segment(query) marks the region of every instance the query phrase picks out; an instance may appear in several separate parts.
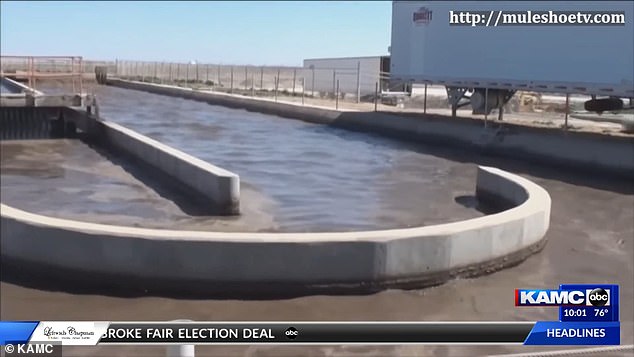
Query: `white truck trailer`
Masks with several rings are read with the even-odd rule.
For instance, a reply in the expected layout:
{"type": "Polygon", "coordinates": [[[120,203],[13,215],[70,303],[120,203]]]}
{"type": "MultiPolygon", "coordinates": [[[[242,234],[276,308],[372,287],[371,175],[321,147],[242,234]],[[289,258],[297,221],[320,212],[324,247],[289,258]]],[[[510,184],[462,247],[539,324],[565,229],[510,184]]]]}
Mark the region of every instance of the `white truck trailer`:
{"type": "Polygon", "coordinates": [[[525,91],[587,94],[591,99],[585,103],[586,110],[597,112],[630,109],[634,92],[634,1],[595,1],[591,2],[555,1],[515,1],[509,2],[486,1],[393,1],[392,18],[391,59],[391,84],[436,84],[445,86],[454,117],[458,107],[471,104],[474,114],[490,113],[492,109],[500,108],[518,91],[525,91]],[[580,21],[604,21],[610,24],[572,24],[569,15],[581,16],[580,21]]]}

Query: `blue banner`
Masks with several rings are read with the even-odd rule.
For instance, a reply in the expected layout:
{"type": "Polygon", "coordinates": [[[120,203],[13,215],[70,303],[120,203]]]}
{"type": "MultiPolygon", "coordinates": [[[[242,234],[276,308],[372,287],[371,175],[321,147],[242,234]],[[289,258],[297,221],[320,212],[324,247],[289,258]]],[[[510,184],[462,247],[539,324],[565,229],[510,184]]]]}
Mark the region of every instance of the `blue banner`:
{"type": "Polygon", "coordinates": [[[27,343],[30,339],[39,322],[31,321],[0,321],[0,345],[4,346],[8,344],[22,344],[27,343]]]}
{"type": "Polygon", "coordinates": [[[569,322],[547,321],[545,322],[537,322],[524,342],[525,345],[620,345],[620,322],[569,322]]]}

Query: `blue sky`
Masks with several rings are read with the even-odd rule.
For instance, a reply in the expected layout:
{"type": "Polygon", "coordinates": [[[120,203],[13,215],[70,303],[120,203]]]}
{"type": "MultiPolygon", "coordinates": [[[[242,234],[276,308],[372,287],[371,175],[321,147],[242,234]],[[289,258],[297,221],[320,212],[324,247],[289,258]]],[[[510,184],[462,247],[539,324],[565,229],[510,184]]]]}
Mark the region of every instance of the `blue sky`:
{"type": "Polygon", "coordinates": [[[2,0],[0,4],[0,25],[1,53],[7,55],[77,55],[89,59],[113,60],[118,59],[157,61],[196,61],[209,63],[270,65],[301,65],[303,58],[383,55],[387,53],[390,40],[391,1],[353,2],[349,1],[209,2],[126,2],[122,1],[102,2],[27,2],[2,0]]]}

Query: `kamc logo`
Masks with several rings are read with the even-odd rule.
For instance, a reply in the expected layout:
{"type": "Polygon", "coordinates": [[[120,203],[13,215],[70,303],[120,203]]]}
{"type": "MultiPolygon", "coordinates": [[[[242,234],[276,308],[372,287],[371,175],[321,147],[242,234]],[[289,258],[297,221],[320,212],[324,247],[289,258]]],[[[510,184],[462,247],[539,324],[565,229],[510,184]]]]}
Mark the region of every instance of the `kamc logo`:
{"type": "Polygon", "coordinates": [[[432,19],[432,11],[425,7],[422,7],[416,11],[413,15],[413,19],[414,23],[418,25],[423,24],[429,24],[432,19]]]}

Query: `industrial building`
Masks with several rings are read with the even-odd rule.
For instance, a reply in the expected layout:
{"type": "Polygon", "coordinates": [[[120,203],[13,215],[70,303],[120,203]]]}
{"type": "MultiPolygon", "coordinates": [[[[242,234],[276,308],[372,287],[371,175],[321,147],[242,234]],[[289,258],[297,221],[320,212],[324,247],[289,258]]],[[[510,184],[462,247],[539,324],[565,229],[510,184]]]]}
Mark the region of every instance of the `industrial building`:
{"type": "Polygon", "coordinates": [[[306,87],[306,91],[316,95],[325,95],[339,92],[344,95],[350,95],[360,97],[374,95],[377,88],[377,83],[380,91],[387,90],[389,82],[390,60],[390,56],[379,56],[354,57],[334,58],[304,59],[303,68],[305,69],[306,87]],[[337,92],[337,80],[339,83],[339,89],[337,92]]]}

